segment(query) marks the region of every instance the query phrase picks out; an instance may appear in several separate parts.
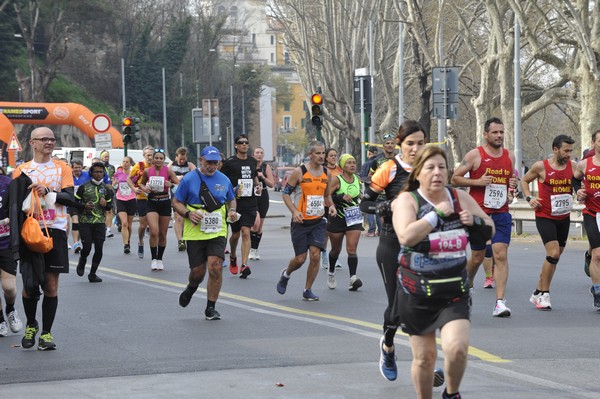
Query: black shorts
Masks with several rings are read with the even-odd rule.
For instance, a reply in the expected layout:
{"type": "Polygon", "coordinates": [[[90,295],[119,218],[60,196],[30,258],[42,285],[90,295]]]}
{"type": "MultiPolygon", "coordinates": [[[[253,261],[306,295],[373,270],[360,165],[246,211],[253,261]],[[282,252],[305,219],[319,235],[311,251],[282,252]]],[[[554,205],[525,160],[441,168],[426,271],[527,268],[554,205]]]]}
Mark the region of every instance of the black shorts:
{"type": "Polygon", "coordinates": [[[147,205],[148,201],[147,199],[143,200],[139,199],[136,199],[136,205],[137,213],[139,217],[145,217],[147,214],[147,205]]]}
{"type": "Polygon", "coordinates": [[[327,225],[327,231],[331,233],[344,233],[347,231],[363,231],[364,229],[362,223],[357,224],[350,226],[346,226],[346,220],[343,218],[337,217],[329,217],[327,225]]]}
{"type": "Polygon", "coordinates": [[[171,201],[169,197],[165,197],[163,198],[149,198],[147,201],[147,213],[154,212],[159,214],[159,216],[164,216],[171,217],[171,201]]]}
{"type": "Polygon", "coordinates": [[[589,243],[591,248],[592,249],[600,247],[600,232],[596,221],[596,217],[588,214],[584,212],[584,227],[587,234],[589,243]]]}
{"type": "Polygon", "coordinates": [[[248,209],[238,209],[237,212],[241,215],[240,219],[236,222],[231,224],[231,229],[234,234],[240,231],[242,227],[252,227],[255,223],[257,212],[257,208],[250,208],[248,209]]]}
{"type": "Polygon", "coordinates": [[[263,190],[261,196],[257,198],[258,213],[262,219],[266,218],[267,213],[269,208],[269,195],[267,190],[263,190]]]}
{"type": "Polygon", "coordinates": [[[45,269],[46,272],[63,273],[69,273],[68,245],[67,234],[64,230],[49,228],[49,235],[53,240],[53,249],[44,255],[45,269]]]}
{"type": "Polygon", "coordinates": [[[226,237],[218,237],[208,240],[190,240],[186,241],[189,265],[190,269],[200,266],[206,263],[209,256],[216,256],[222,259],[225,257],[226,237]]]}
{"type": "Polygon", "coordinates": [[[565,247],[568,238],[570,226],[570,217],[559,220],[540,217],[536,217],[536,226],[544,245],[552,241],[558,241],[560,247],[565,247]]]}
{"type": "Polygon", "coordinates": [[[324,250],[326,241],[326,227],[327,223],[325,219],[321,219],[320,221],[312,224],[301,224],[292,222],[290,232],[295,254],[297,256],[308,252],[310,246],[314,246],[324,250]]]}
{"type": "Polygon", "coordinates": [[[116,205],[117,213],[126,212],[128,216],[134,216],[136,213],[137,208],[135,199],[130,199],[132,200],[124,201],[118,200],[116,201],[116,205]]]}
{"type": "Polygon", "coordinates": [[[74,207],[68,207],[67,210],[68,215],[73,216],[78,215],[78,209],[74,207]]]}
{"type": "Polygon", "coordinates": [[[14,258],[12,250],[9,247],[8,249],[0,250],[0,268],[6,272],[14,276],[16,275],[17,268],[17,264],[14,258]]]}
{"type": "Polygon", "coordinates": [[[88,242],[93,243],[96,241],[105,241],[106,233],[106,227],[105,223],[79,223],[79,231],[82,243],[88,242]]]}

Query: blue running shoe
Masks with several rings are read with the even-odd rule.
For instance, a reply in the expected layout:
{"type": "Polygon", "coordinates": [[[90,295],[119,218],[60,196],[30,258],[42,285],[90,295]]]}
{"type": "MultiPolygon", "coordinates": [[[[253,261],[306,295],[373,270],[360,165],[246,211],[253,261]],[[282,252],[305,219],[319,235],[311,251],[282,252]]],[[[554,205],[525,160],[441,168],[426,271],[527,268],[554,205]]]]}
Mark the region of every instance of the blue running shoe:
{"type": "Polygon", "coordinates": [[[385,337],[383,335],[380,340],[380,371],[384,378],[390,381],[395,381],[397,377],[397,369],[395,351],[387,352],[383,349],[384,341],[385,337]]]}
{"type": "Polygon", "coordinates": [[[314,294],[311,289],[307,289],[303,291],[303,300],[308,301],[319,301],[319,297],[314,294]]]}
{"type": "Polygon", "coordinates": [[[277,284],[277,292],[282,295],[285,294],[287,288],[288,280],[289,282],[289,277],[284,277],[284,272],[285,274],[286,269],[285,269],[281,271],[280,279],[277,284]]]}

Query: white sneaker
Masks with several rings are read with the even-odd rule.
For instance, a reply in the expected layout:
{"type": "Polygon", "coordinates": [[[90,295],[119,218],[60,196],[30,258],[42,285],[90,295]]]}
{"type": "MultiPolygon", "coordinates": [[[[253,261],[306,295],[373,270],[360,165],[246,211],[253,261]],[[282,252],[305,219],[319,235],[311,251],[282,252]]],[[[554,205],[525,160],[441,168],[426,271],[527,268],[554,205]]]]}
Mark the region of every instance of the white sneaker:
{"type": "Polygon", "coordinates": [[[508,317],[511,315],[511,311],[506,305],[506,300],[500,299],[499,298],[496,302],[492,315],[495,317],[508,317]]]}
{"type": "Polygon", "coordinates": [[[20,332],[23,326],[23,325],[20,319],[16,310],[13,310],[13,311],[9,313],[7,317],[8,319],[8,323],[10,327],[10,330],[14,333],[20,332]]]}
{"type": "Polygon", "coordinates": [[[249,256],[249,260],[256,260],[256,250],[251,248],[250,251],[249,256]]]}
{"type": "Polygon", "coordinates": [[[164,270],[164,265],[162,261],[163,260],[157,260],[156,262],[157,270],[161,271],[164,270]]]}
{"type": "Polygon", "coordinates": [[[114,237],[114,235],[111,229],[112,228],[107,228],[106,231],[106,237],[109,238],[114,237]]]}
{"type": "Polygon", "coordinates": [[[327,269],[329,268],[329,264],[328,257],[326,251],[322,251],[321,254],[321,266],[323,269],[327,269]]]}
{"type": "Polygon", "coordinates": [[[330,274],[328,273],[327,281],[327,285],[329,289],[335,289],[337,285],[334,274],[330,274]]]}
{"type": "Polygon", "coordinates": [[[337,269],[341,269],[342,267],[341,263],[338,261],[337,260],[335,267],[337,269]]]}
{"type": "Polygon", "coordinates": [[[151,264],[151,270],[153,271],[157,271],[158,269],[158,260],[154,259],[152,259],[151,264]]]}
{"type": "Polygon", "coordinates": [[[255,251],[254,256],[255,254],[255,260],[259,260],[261,259],[258,249],[253,250],[255,251]]]}
{"type": "Polygon", "coordinates": [[[535,295],[532,294],[529,300],[533,304],[534,304],[537,309],[542,310],[550,310],[552,309],[550,300],[550,296],[549,293],[545,293],[541,294],[542,293],[535,295]]]}
{"type": "Polygon", "coordinates": [[[6,321],[4,321],[0,323],[0,337],[4,337],[8,335],[8,327],[6,321]]]}

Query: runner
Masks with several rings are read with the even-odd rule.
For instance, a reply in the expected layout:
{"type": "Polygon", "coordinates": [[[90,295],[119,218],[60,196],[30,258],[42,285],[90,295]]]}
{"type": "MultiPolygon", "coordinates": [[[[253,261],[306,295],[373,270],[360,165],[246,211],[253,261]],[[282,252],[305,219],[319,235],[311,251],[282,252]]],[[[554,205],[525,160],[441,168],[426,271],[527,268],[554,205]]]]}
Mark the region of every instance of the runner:
{"type": "Polygon", "coordinates": [[[102,279],[96,275],[97,270],[103,257],[103,247],[106,236],[106,219],[108,210],[112,208],[112,190],[102,182],[106,172],[103,162],[99,162],[91,165],[90,170],[91,180],[80,186],[75,194],[76,204],[80,218],[79,229],[83,246],[76,270],[79,277],[84,275],[87,258],[91,251],[92,243],[94,244],[94,254],[88,280],[91,283],[97,283],[102,282],[102,279]]]}
{"type": "Polygon", "coordinates": [[[552,158],[534,163],[521,181],[521,188],[526,200],[535,211],[536,217],[536,226],[546,250],[546,257],[543,263],[536,289],[530,298],[530,302],[539,310],[551,310],[550,287],[558,262],[565,248],[570,228],[570,214],[573,204],[573,177],[577,167],[576,163],[570,160],[573,150],[574,140],[570,137],[562,134],[555,137],[552,143],[553,154],[552,158]],[[529,184],[537,179],[538,185],[538,197],[532,197],[529,188],[529,184]]]}
{"type": "Polygon", "coordinates": [[[436,330],[440,330],[441,346],[444,356],[446,385],[442,399],[460,399],[459,389],[467,364],[470,329],[470,305],[466,265],[467,261],[467,242],[477,240],[481,246],[491,237],[494,223],[465,191],[446,188],[448,169],[445,151],[437,146],[429,146],[419,152],[414,162],[406,188],[392,204],[394,229],[401,244],[398,291],[393,312],[395,320],[400,320],[403,332],[408,334],[413,357],[411,369],[412,380],[418,398],[431,398],[437,375],[434,369],[437,356],[436,330]]]}
{"type": "MultiPolygon", "coordinates": [[[[105,150],[101,152],[100,157],[105,167],[107,177],[112,184],[113,177],[116,172],[115,166],[110,163],[110,155],[109,151],[105,150]]],[[[114,235],[111,229],[113,221],[113,209],[111,208],[106,214],[106,237],[110,238],[114,236],[114,235]]],[[[115,206],[114,202],[112,206],[115,206]]]]}
{"type": "Polygon", "coordinates": [[[167,233],[171,217],[171,211],[170,188],[179,181],[173,171],[164,164],[166,155],[164,149],[153,149],[152,165],[145,169],[140,180],[140,186],[144,192],[148,195],[147,210],[147,220],[150,231],[149,244],[152,258],[151,265],[151,271],[164,271],[163,256],[167,243],[167,233]]]}
{"type": "MultiPolygon", "coordinates": [[[[492,239],[493,258],[495,263],[496,300],[492,314],[495,317],[507,317],[511,316],[511,311],[506,305],[505,291],[508,279],[508,259],[507,254],[511,236],[512,218],[508,208],[508,191],[517,187],[517,180],[514,175],[514,155],[507,150],[503,148],[504,138],[504,124],[499,118],[491,118],[485,122],[483,135],[485,144],[468,152],[452,176],[452,184],[456,187],[470,187],[469,192],[486,214],[490,215],[495,224],[496,232],[492,239]],[[469,172],[469,178],[464,177],[469,172]]],[[[471,288],[478,269],[482,262],[485,254],[485,245],[477,246],[471,244],[472,253],[467,266],[471,288]]]]}
{"type": "MultiPolygon", "coordinates": [[[[196,167],[192,162],[188,162],[187,157],[187,148],[181,147],[176,150],[176,155],[175,160],[171,161],[168,165],[173,171],[177,177],[179,183],[186,174],[191,171],[196,169],[196,167]]],[[[183,232],[184,220],[176,211],[174,214],[174,220],[173,227],[178,243],[178,251],[182,252],[186,250],[186,244],[182,238],[183,232]]],[[[178,184],[172,188],[173,193],[174,195],[178,187],[178,184]]]]}
{"type": "Polygon", "coordinates": [[[239,220],[230,224],[232,233],[229,241],[230,245],[230,262],[229,269],[231,274],[238,275],[237,252],[237,246],[241,235],[242,240],[241,251],[241,267],[239,277],[244,280],[251,274],[251,270],[247,263],[248,262],[251,244],[250,239],[250,230],[256,221],[257,214],[258,210],[257,205],[257,198],[255,195],[255,188],[258,184],[257,173],[257,161],[252,157],[248,156],[249,144],[247,136],[242,134],[236,137],[235,141],[236,155],[229,158],[224,162],[220,171],[230,179],[236,193],[237,212],[242,215],[239,220]]]}
{"type": "MultiPolygon", "coordinates": [[[[325,160],[324,164],[328,177],[332,178],[342,173],[342,169],[338,166],[338,152],[333,148],[327,148],[325,151],[325,160]]],[[[325,244],[325,248],[321,252],[321,267],[325,269],[329,269],[329,263],[327,254],[326,249],[328,244],[329,236],[329,232],[327,232],[325,244]]],[[[325,209],[325,218],[328,219],[328,211],[329,210],[325,209]]],[[[341,264],[337,263],[334,267],[341,268],[341,264]]]]}
{"type": "Polygon", "coordinates": [[[133,187],[136,194],[136,201],[137,213],[139,218],[138,235],[138,249],[137,254],[140,259],[144,257],[144,238],[147,226],[147,202],[148,196],[142,189],[139,184],[140,183],[140,179],[145,169],[151,166],[154,149],[152,146],[145,146],[143,152],[144,160],[137,163],[132,167],[128,180],[129,185],[133,187]]]}
{"type": "Polygon", "coordinates": [[[577,191],[577,199],[584,202],[585,206],[583,210],[584,224],[590,246],[590,255],[589,272],[592,284],[590,288],[590,293],[593,297],[594,308],[600,312],[600,229],[598,225],[598,214],[600,214],[600,173],[600,131],[592,134],[592,139],[594,151],[594,155],[579,162],[574,177],[577,179],[583,179],[584,186],[577,191]]]}
{"type": "Polygon", "coordinates": [[[209,276],[207,284],[207,303],[204,316],[208,320],[218,320],[222,317],[215,307],[222,284],[222,273],[227,231],[227,226],[224,222],[226,217],[233,221],[236,216],[236,205],[235,194],[231,183],[226,176],[217,171],[217,165],[222,159],[217,148],[208,145],[202,151],[200,159],[200,168],[194,173],[187,174],[181,181],[173,199],[173,209],[184,218],[184,226],[183,237],[187,242],[187,250],[190,269],[187,288],[179,296],[179,306],[186,307],[205,276],[208,267],[209,276]]]}
{"type": "Polygon", "coordinates": [[[342,243],[345,236],[350,281],[349,286],[349,291],[357,291],[363,284],[356,274],[358,265],[357,248],[363,226],[362,212],[359,207],[361,192],[361,184],[360,179],[356,173],[356,160],[351,154],[343,154],[340,158],[339,163],[342,173],[329,178],[329,189],[337,211],[335,215],[328,218],[327,229],[331,243],[331,249],[329,253],[329,266],[327,284],[330,289],[335,289],[337,285],[335,278],[335,266],[341,251],[342,243]]]}
{"type": "Polygon", "coordinates": [[[113,185],[116,189],[116,204],[117,213],[121,223],[121,232],[124,248],[123,250],[124,254],[129,254],[131,250],[130,247],[130,241],[132,233],[132,225],[136,210],[136,195],[134,191],[135,187],[132,185],[130,186],[127,180],[130,173],[132,164],[134,163],[131,157],[125,155],[121,165],[113,177],[113,185]]]}
{"type": "Polygon", "coordinates": [[[254,151],[253,156],[257,161],[257,175],[259,183],[257,186],[255,194],[260,193],[257,197],[257,201],[259,218],[252,228],[251,231],[251,247],[249,257],[250,260],[260,260],[260,256],[258,250],[262,236],[263,225],[269,208],[269,196],[267,187],[272,188],[274,187],[274,179],[272,170],[269,164],[264,163],[264,149],[261,147],[257,147],[254,151]]]}
{"type": "Polygon", "coordinates": [[[397,259],[400,248],[392,223],[392,217],[390,209],[391,202],[398,194],[405,184],[417,153],[425,144],[427,136],[424,129],[416,120],[407,120],[402,123],[392,146],[386,138],[385,147],[389,149],[395,147],[396,142],[401,146],[401,155],[394,156],[378,167],[371,177],[371,183],[365,191],[361,206],[363,212],[372,213],[383,219],[382,227],[376,254],[376,261],[383,279],[388,301],[384,316],[382,344],[380,350],[380,372],[387,380],[394,381],[397,377],[394,340],[398,326],[396,321],[392,319],[391,311],[396,293],[398,264],[397,259]],[[386,200],[381,200],[382,196],[386,200]]]}
{"type": "MultiPolygon", "coordinates": [[[[77,208],[73,206],[74,207],[68,207],[68,215],[70,215],[72,228],[71,229],[74,243],[73,248],[75,254],[79,254],[82,248],[79,231],[79,217],[77,213],[77,208]]],[[[83,173],[83,161],[79,159],[72,159],[72,169],[74,185],[74,192],[76,192],[79,186],[83,184],[91,179],[89,172],[83,173]]]]}
{"type": "Polygon", "coordinates": [[[15,259],[20,259],[20,269],[23,279],[23,307],[27,319],[25,332],[20,345],[24,348],[32,348],[35,344],[35,339],[40,328],[36,319],[37,307],[40,295],[39,287],[43,287],[44,297],[42,303],[42,330],[38,342],[38,350],[55,350],[56,346],[51,331],[55,319],[58,303],[59,275],[69,272],[68,247],[66,234],[67,222],[67,206],[74,206],[72,169],[63,162],[50,159],[56,140],[53,130],[46,127],[38,127],[31,132],[29,144],[33,151],[33,159],[18,166],[13,172],[13,181],[10,188],[11,205],[14,201],[19,205],[11,208],[10,219],[15,221],[11,226],[17,227],[21,205],[24,201],[27,188],[35,190],[40,197],[56,198],[55,209],[47,208],[42,217],[50,224],[48,230],[53,242],[53,249],[47,253],[34,253],[21,241],[20,234],[12,234],[11,245],[15,259]],[[43,280],[38,279],[32,271],[34,264],[43,270],[43,280]]]}
{"type": "Polygon", "coordinates": [[[291,274],[302,266],[306,260],[308,252],[310,257],[307,272],[305,287],[303,293],[303,299],[307,301],[318,301],[319,297],[312,292],[312,286],[318,274],[321,252],[325,245],[326,231],[325,207],[329,206],[329,215],[334,216],[337,211],[331,199],[327,174],[323,165],[325,150],[324,144],[318,141],[310,142],[307,152],[309,159],[308,163],[294,169],[282,191],[282,198],[292,215],[291,227],[290,232],[295,255],[289,262],[287,268],[282,271],[277,286],[277,290],[280,295],[285,294],[291,274]]]}

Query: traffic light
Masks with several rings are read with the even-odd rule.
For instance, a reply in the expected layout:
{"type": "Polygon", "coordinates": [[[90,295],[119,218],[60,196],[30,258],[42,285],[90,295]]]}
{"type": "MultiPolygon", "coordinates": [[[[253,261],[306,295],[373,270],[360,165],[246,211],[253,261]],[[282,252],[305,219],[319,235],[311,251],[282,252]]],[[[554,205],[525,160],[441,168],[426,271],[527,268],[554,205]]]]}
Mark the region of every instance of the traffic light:
{"type": "Polygon", "coordinates": [[[315,128],[320,129],[323,124],[323,98],[320,93],[316,93],[311,96],[312,108],[311,107],[312,115],[311,121],[315,128]]]}
{"type": "Polygon", "coordinates": [[[139,123],[139,118],[133,117],[124,117],[122,121],[122,128],[123,140],[124,144],[129,144],[134,142],[140,139],[139,131],[140,129],[137,123],[139,123]]]}

